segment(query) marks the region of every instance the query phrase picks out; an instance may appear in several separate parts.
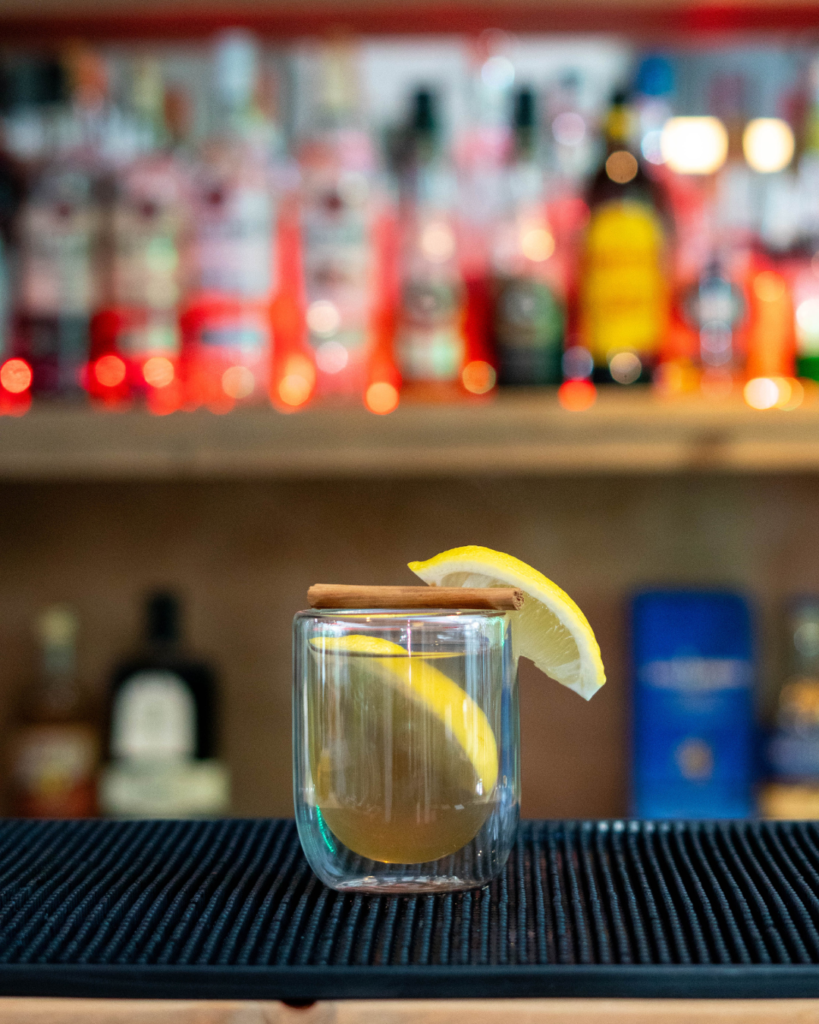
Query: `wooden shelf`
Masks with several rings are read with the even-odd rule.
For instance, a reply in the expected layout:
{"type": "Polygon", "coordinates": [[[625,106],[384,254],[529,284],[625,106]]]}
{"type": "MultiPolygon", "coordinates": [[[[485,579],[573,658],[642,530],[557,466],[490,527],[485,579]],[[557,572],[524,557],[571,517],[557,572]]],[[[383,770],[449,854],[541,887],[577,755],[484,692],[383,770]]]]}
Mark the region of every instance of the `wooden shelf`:
{"type": "Polygon", "coordinates": [[[275,38],[311,35],[338,28],[364,33],[417,33],[476,32],[492,26],[520,32],[614,32],[632,37],[668,40],[669,36],[734,32],[801,32],[819,28],[819,9],[813,0],[692,0],[580,0],[575,5],[565,0],[450,0],[443,4],[425,0],[410,0],[399,5],[392,0],[236,0],[229,4],[221,0],[134,0],[126,5],[107,0],[5,0],[0,11],[0,30],[5,42],[29,43],[75,36],[98,40],[142,37],[154,39],[203,37],[222,27],[241,25],[275,38]]]}
{"type": "Polygon", "coordinates": [[[361,408],[316,408],[287,416],[269,409],[245,410],[221,416],[202,411],[157,418],[140,412],[106,413],[77,407],[39,407],[22,418],[0,418],[0,480],[33,480],[401,477],[471,475],[623,474],[819,472],[819,401],[793,411],[754,411],[740,402],[709,402],[699,399],[662,400],[644,392],[605,392],[591,410],[573,414],[560,408],[552,391],[500,394],[491,401],[448,405],[403,405],[392,415],[377,418],[361,408]]]}

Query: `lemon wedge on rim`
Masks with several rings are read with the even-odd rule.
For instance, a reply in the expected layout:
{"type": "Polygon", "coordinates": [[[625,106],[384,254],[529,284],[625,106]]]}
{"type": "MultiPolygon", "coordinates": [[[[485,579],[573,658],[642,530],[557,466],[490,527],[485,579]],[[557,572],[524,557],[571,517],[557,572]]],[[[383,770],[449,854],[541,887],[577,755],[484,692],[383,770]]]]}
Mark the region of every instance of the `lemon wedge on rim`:
{"type": "Polygon", "coordinates": [[[479,780],[484,795],[488,796],[494,788],[498,777],[498,755],[496,739],[486,715],[474,700],[449,677],[430,664],[429,655],[410,655],[404,647],[383,638],[358,634],[311,639],[310,643],[315,652],[375,656],[368,659],[367,668],[382,682],[398,689],[438,720],[466,754],[479,780]]]}
{"type": "Polygon", "coordinates": [[[447,587],[517,587],[525,593],[524,606],[516,614],[513,632],[517,653],[532,660],[541,671],[588,700],[603,686],[606,680],[599,647],[589,623],[578,606],[562,589],[535,569],[513,556],[477,545],[471,545],[445,551],[428,560],[409,563],[409,568],[428,585],[447,587]]]}

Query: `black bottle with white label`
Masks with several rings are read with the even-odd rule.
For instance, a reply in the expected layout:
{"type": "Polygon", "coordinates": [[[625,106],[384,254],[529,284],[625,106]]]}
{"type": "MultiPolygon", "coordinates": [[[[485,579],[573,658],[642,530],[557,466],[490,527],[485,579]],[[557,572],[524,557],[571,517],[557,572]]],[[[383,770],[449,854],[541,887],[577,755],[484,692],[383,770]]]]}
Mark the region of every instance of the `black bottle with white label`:
{"type": "Polygon", "coordinates": [[[208,665],[189,656],[180,643],[180,605],[173,595],[158,592],[147,603],[147,635],[144,650],[123,662],[114,672],[109,696],[108,763],[101,780],[100,800],[103,811],[114,817],[206,817],[226,812],[229,801],[229,784],[226,769],[216,757],[217,691],[215,675],[208,665]]]}

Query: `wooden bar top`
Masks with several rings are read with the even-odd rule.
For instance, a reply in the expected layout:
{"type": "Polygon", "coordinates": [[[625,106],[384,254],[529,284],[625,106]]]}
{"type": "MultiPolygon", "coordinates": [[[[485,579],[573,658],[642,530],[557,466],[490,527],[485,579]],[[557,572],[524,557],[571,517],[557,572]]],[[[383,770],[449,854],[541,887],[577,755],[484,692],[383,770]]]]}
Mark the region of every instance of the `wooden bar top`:
{"type": "Polygon", "coordinates": [[[5,1024],[819,1024],[819,1000],[652,1000],[562,999],[480,1000],[391,1000],[320,1002],[301,1008],[277,1002],[211,1002],[151,1000],[103,1000],[43,998],[0,998],[0,1023],[5,1024]]]}

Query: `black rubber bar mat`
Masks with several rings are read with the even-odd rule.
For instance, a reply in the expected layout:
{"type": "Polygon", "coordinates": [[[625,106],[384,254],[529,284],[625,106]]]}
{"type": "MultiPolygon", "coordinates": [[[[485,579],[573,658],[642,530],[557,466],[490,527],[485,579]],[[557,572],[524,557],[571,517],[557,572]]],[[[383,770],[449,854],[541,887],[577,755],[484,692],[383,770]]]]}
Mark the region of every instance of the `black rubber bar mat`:
{"type": "Polygon", "coordinates": [[[337,894],[319,883],[305,863],[292,821],[229,820],[212,822],[0,822],[0,995],[285,999],[582,996],[631,997],[819,997],[819,829],[814,823],[524,822],[504,876],[483,889],[451,895],[384,897],[337,894]]]}

